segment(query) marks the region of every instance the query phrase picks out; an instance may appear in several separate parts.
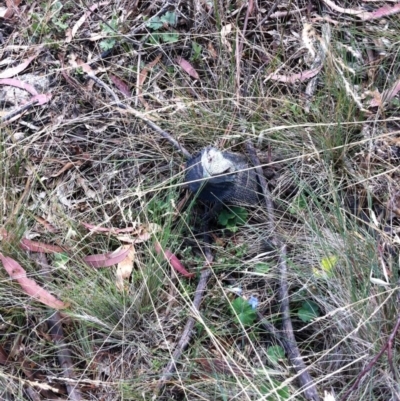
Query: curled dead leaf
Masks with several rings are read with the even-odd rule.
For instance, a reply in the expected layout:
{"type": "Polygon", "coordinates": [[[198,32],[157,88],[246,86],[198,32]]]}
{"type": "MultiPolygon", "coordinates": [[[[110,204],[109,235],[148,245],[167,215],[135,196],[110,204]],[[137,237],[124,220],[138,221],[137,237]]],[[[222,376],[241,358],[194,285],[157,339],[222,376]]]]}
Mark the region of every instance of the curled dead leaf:
{"type": "Polygon", "coordinates": [[[64,249],[59,246],[55,245],[48,244],[41,242],[33,241],[26,238],[25,238],[21,240],[20,245],[21,248],[32,252],[51,253],[61,253],[65,251],[64,249]]]}
{"type": "Polygon", "coordinates": [[[120,248],[128,250],[128,252],[125,257],[122,261],[118,263],[116,275],[116,285],[119,290],[122,291],[124,290],[124,279],[129,279],[133,270],[135,254],[135,250],[133,245],[124,245],[120,248]]]}
{"type": "Polygon", "coordinates": [[[129,247],[127,250],[121,247],[114,251],[104,254],[100,254],[85,256],[84,260],[88,265],[95,268],[108,267],[119,263],[125,258],[129,251],[129,247]]]}
{"type": "Polygon", "coordinates": [[[0,254],[0,259],[5,269],[12,279],[17,281],[25,293],[40,302],[50,307],[57,309],[62,309],[68,307],[65,303],[59,300],[38,284],[33,280],[28,278],[25,271],[20,264],[13,259],[0,254]]]}
{"type": "Polygon", "coordinates": [[[155,249],[158,254],[162,254],[166,260],[170,263],[174,270],[183,275],[184,277],[191,278],[195,276],[195,273],[189,273],[177,257],[171,251],[167,250],[163,250],[160,244],[156,242],[155,247],[155,249]]]}

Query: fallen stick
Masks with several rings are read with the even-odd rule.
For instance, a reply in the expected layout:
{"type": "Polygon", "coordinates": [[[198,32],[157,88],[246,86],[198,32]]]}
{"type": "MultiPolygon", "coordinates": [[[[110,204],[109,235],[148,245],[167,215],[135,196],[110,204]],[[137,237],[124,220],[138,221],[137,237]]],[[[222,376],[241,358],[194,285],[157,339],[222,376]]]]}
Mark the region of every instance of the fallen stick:
{"type": "MultiPolygon", "coordinates": [[[[166,381],[170,378],[176,369],[176,363],[180,358],[184,350],[185,350],[191,339],[193,330],[196,320],[192,315],[188,320],[182,333],[181,338],[176,347],[171,357],[171,359],[165,368],[156,388],[157,394],[161,391],[164,386],[166,381]]],[[[200,305],[210,277],[212,272],[210,267],[213,257],[209,245],[209,240],[207,235],[205,250],[206,260],[204,268],[201,273],[200,279],[197,286],[193,302],[193,311],[198,314],[200,305]]]]}
{"type": "Polygon", "coordinates": [[[279,255],[279,268],[280,276],[279,299],[281,306],[281,312],[283,324],[283,333],[281,334],[275,329],[273,325],[267,325],[267,330],[277,338],[281,343],[286,353],[289,360],[297,374],[301,389],[306,399],[312,401],[320,401],[314,382],[307,369],[308,369],[302,358],[293,333],[293,329],[290,317],[287,271],[286,258],[286,246],[276,233],[273,203],[266,180],[261,169],[259,160],[253,145],[250,141],[246,141],[246,148],[252,162],[255,167],[259,181],[263,194],[269,221],[269,230],[272,237],[272,243],[280,250],[279,255]]]}

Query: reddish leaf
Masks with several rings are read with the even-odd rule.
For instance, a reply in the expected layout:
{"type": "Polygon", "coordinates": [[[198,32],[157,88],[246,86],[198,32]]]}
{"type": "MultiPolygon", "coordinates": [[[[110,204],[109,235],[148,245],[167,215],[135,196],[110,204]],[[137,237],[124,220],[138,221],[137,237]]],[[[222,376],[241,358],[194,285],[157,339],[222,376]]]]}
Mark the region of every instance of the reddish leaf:
{"type": "Polygon", "coordinates": [[[13,259],[0,254],[0,258],[3,265],[5,269],[8,273],[12,279],[17,280],[24,292],[38,301],[48,306],[53,308],[58,309],[66,308],[68,306],[65,303],[59,300],[42,287],[35,282],[34,280],[27,278],[26,272],[20,265],[20,264],[13,259]]]}
{"type": "Polygon", "coordinates": [[[112,252],[104,254],[90,255],[85,257],[84,259],[87,264],[95,268],[107,267],[111,266],[120,262],[125,258],[129,251],[129,249],[119,248],[112,252]]]}
{"type": "Polygon", "coordinates": [[[400,91],[400,79],[398,79],[390,89],[383,91],[382,95],[376,97],[370,101],[369,107],[372,107],[381,106],[383,102],[388,102],[396,96],[400,91]]]}
{"type": "Polygon", "coordinates": [[[54,233],[58,231],[59,230],[55,227],[49,222],[45,219],[39,216],[34,216],[35,220],[37,221],[46,228],[49,232],[54,233]]]}
{"type": "Polygon", "coordinates": [[[39,94],[31,98],[31,101],[35,101],[38,105],[42,105],[50,101],[52,97],[52,95],[50,94],[39,94]]]}
{"type": "Polygon", "coordinates": [[[167,250],[162,251],[161,244],[157,243],[155,245],[155,249],[158,254],[163,253],[164,257],[171,265],[175,270],[184,276],[188,278],[192,278],[196,275],[193,273],[189,273],[183,265],[179,260],[171,251],[167,250]]]}
{"type": "Polygon", "coordinates": [[[273,74],[267,78],[275,81],[287,83],[291,83],[302,82],[307,80],[310,79],[315,76],[320,72],[321,68],[322,67],[318,67],[318,68],[313,69],[301,72],[301,73],[290,75],[285,75],[273,74]]]}
{"type": "Polygon", "coordinates": [[[181,68],[192,77],[196,79],[200,79],[198,74],[197,72],[191,64],[186,60],[181,57],[177,57],[176,60],[176,61],[181,68]]]}
{"type": "Polygon", "coordinates": [[[131,97],[131,93],[127,84],[118,77],[114,75],[110,74],[110,76],[109,76],[111,80],[114,84],[121,92],[121,93],[125,95],[125,97],[129,98],[131,97]]]}
{"type": "Polygon", "coordinates": [[[26,90],[28,92],[33,95],[38,95],[38,93],[34,86],[30,84],[24,82],[17,79],[11,78],[7,78],[3,79],[0,79],[0,85],[6,85],[16,87],[20,89],[26,90]]]}
{"type": "Polygon", "coordinates": [[[0,345],[0,364],[5,365],[6,365],[6,364],[8,360],[8,355],[4,349],[0,345]]]}
{"type": "Polygon", "coordinates": [[[36,58],[38,54],[35,55],[25,60],[24,61],[24,62],[20,64],[15,67],[10,67],[12,68],[7,69],[0,73],[0,79],[5,78],[10,78],[26,69],[31,62],[36,58]]]}
{"type": "Polygon", "coordinates": [[[394,4],[392,8],[390,5],[386,5],[372,12],[369,12],[357,9],[345,8],[338,6],[334,1],[330,0],[323,0],[329,7],[338,12],[350,15],[354,15],[364,21],[368,21],[384,17],[395,14],[400,12],[400,3],[394,4]]]}
{"type": "Polygon", "coordinates": [[[112,227],[110,228],[96,226],[88,223],[82,222],[81,224],[88,229],[94,232],[103,233],[117,234],[122,233],[130,233],[138,229],[136,228],[138,227],[128,227],[120,229],[112,227]]]}
{"type": "Polygon", "coordinates": [[[27,250],[32,252],[51,253],[60,253],[64,252],[64,249],[59,246],[55,245],[48,244],[40,242],[32,241],[28,239],[25,238],[21,240],[20,245],[22,249],[27,250]]]}

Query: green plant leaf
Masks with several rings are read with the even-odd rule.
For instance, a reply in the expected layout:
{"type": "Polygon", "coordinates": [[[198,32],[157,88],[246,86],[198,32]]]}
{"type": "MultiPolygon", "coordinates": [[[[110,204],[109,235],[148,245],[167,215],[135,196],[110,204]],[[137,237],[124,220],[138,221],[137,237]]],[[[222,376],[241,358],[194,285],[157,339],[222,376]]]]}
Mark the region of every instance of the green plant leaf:
{"type": "Polygon", "coordinates": [[[167,24],[171,26],[175,26],[177,22],[177,15],[175,12],[171,12],[169,11],[165,13],[160,19],[162,22],[167,24]]]}
{"type": "Polygon", "coordinates": [[[327,273],[330,274],[332,273],[332,269],[336,266],[338,259],[338,257],[333,255],[334,256],[329,256],[321,259],[320,267],[327,273]]]}
{"type": "Polygon", "coordinates": [[[218,218],[218,223],[222,225],[222,226],[226,226],[227,225],[230,218],[231,217],[229,211],[225,209],[224,209],[219,213],[218,218]]]}
{"type": "Polygon", "coordinates": [[[240,297],[237,297],[231,304],[232,307],[236,313],[237,317],[238,320],[245,326],[251,326],[255,321],[257,317],[256,311],[252,308],[248,301],[240,297]]]}
{"type": "Polygon", "coordinates": [[[170,32],[168,33],[160,33],[162,40],[167,43],[174,43],[178,41],[179,39],[179,34],[174,32],[170,32]]]}
{"type": "Polygon", "coordinates": [[[236,206],[231,208],[235,218],[237,224],[242,225],[246,223],[248,216],[248,212],[245,208],[236,206]]]}
{"type": "Polygon", "coordinates": [[[163,22],[161,21],[160,17],[156,16],[152,18],[145,24],[146,26],[147,27],[153,30],[157,30],[161,28],[163,26],[163,22]]]}
{"type": "Polygon", "coordinates": [[[283,401],[289,399],[290,395],[289,388],[286,386],[283,387],[278,389],[279,386],[280,388],[281,383],[276,380],[271,378],[269,383],[264,385],[260,385],[260,392],[265,395],[271,392],[272,388],[276,388],[276,394],[278,395],[278,399],[275,394],[272,396],[266,398],[267,401],[283,401]]]}
{"type": "Polygon", "coordinates": [[[99,45],[102,50],[105,51],[112,49],[115,45],[116,41],[115,39],[106,39],[101,41],[100,41],[99,45]]]}
{"type": "Polygon", "coordinates": [[[272,267],[268,264],[263,262],[258,262],[260,263],[256,263],[255,267],[254,265],[255,272],[263,274],[267,273],[270,269],[272,267]]]}
{"type": "Polygon", "coordinates": [[[202,46],[196,42],[194,40],[192,43],[192,48],[193,54],[192,52],[191,60],[193,60],[194,61],[199,59],[201,55],[202,50],[202,46]]]}
{"type": "Polygon", "coordinates": [[[301,308],[299,309],[297,314],[300,319],[304,322],[307,323],[311,321],[320,315],[320,311],[318,305],[312,301],[308,300],[303,303],[301,308]]]}
{"type": "Polygon", "coordinates": [[[271,363],[275,364],[277,363],[285,357],[285,353],[284,349],[280,346],[278,345],[274,345],[276,346],[272,346],[268,347],[267,351],[267,355],[271,363]]]}

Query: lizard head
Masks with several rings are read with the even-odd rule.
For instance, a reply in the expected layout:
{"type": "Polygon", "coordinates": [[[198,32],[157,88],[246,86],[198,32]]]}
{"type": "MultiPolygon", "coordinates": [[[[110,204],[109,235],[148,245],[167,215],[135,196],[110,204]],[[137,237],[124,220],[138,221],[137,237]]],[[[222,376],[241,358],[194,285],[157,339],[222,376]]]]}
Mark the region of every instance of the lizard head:
{"type": "Polygon", "coordinates": [[[203,150],[201,157],[201,164],[203,168],[203,178],[209,178],[213,176],[220,175],[225,173],[229,174],[235,172],[235,167],[232,161],[226,158],[223,153],[219,150],[213,147],[208,147],[203,150]]]}

